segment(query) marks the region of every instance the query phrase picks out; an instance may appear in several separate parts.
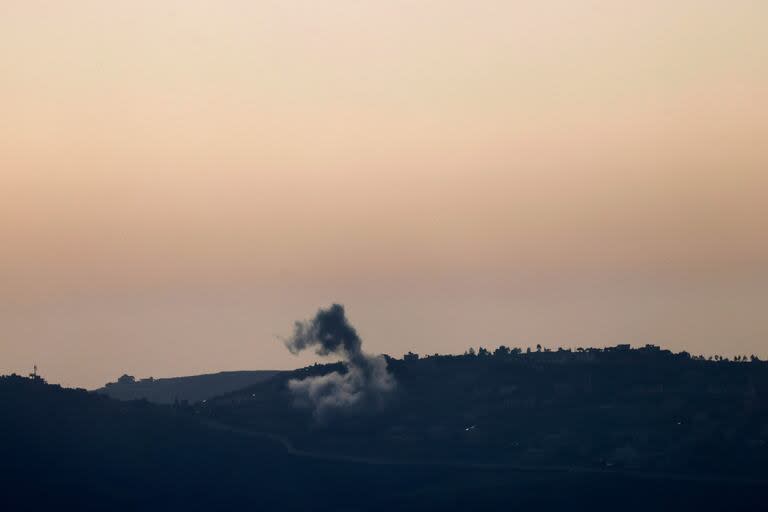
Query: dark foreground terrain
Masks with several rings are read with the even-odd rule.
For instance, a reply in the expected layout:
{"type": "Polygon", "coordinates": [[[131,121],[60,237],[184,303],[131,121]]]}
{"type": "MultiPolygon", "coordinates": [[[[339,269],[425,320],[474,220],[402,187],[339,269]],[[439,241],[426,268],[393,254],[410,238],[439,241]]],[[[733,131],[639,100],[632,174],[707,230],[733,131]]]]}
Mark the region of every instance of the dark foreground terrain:
{"type": "MultiPolygon", "coordinates": [[[[764,440],[766,421],[764,401],[765,365],[759,362],[733,363],[691,360],[685,356],[652,355],[663,358],[644,364],[614,355],[586,359],[578,365],[552,362],[540,357],[509,354],[388,361],[398,381],[398,393],[384,410],[318,425],[309,412],[293,407],[283,374],[241,392],[193,406],[163,406],[141,401],[118,401],[102,395],[50,385],[41,380],[13,376],[0,378],[0,498],[3,510],[645,510],[765,510],[768,487],[764,440]],[[583,381],[591,368],[591,384],[568,391],[566,383],[583,381]],[[579,448],[586,438],[593,439],[588,449],[579,448]]],[[[318,366],[296,373],[326,372],[334,367],[318,366]]]]}

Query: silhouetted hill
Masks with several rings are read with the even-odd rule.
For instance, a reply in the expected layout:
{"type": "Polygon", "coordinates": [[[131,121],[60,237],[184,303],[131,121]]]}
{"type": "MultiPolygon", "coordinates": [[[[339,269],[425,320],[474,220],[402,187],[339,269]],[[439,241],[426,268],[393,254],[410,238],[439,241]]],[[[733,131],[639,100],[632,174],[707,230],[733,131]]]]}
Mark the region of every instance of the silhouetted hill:
{"type": "Polygon", "coordinates": [[[308,410],[295,407],[287,380],[344,369],[338,365],[310,367],[209,401],[199,407],[200,412],[227,423],[251,429],[283,433],[297,444],[330,452],[404,460],[451,460],[519,464],[532,467],[573,466],[583,468],[657,473],[768,476],[768,364],[757,360],[710,361],[649,346],[636,350],[623,346],[604,350],[523,352],[504,349],[460,356],[432,356],[424,358],[388,359],[389,368],[397,380],[397,390],[382,410],[340,416],[326,425],[316,423],[308,410]]]}
{"type": "Polygon", "coordinates": [[[182,377],[168,378],[135,380],[132,376],[124,375],[114,383],[110,383],[94,391],[121,400],[130,400],[145,399],[151,402],[161,404],[171,404],[177,401],[184,401],[192,403],[208,399],[212,397],[247,387],[277,375],[280,371],[268,371],[233,371],[182,377]]]}
{"type": "Polygon", "coordinates": [[[342,369],[340,365],[319,365],[279,375],[250,387],[194,406],[152,404],[144,400],[120,401],[87,391],[69,389],[18,376],[0,377],[0,494],[3,510],[202,510],[360,510],[364,511],[419,510],[759,510],[764,504],[765,466],[753,466],[764,459],[764,363],[704,363],[673,354],[643,360],[612,354],[574,363],[542,356],[497,355],[440,357],[387,361],[398,380],[398,392],[384,408],[318,425],[308,411],[295,407],[286,386],[288,379],[342,369]],[[613,453],[617,444],[629,455],[631,446],[642,462],[647,445],[662,454],[662,466],[648,466],[626,457],[609,468],[592,454],[613,453]],[[579,460],[581,447],[585,439],[591,439],[594,452],[579,460]],[[692,460],[702,468],[679,462],[699,450],[705,457],[692,460]],[[707,432],[715,432],[718,446],[709,445],[707,432]]]}
{"type": "MultiPolygon", "coordinates": [[[[178,500],[185,502],[196,499],[210,504],[205,495],[206,489],[215,484],[223,468],[237,460],[244,449],[236,439],[204,427],[187,410],[156,406],[145,401],[121,402],[80,389],[69,389],[47,384],[40,379],[7,376],[0,378],[0,459],[3,465],[2,493],[5,510],[127,510],[156,509],[178,500]],[[176,494],[182,490],[190,496],[176,494]]],[[[276,448],[267,444],[260,445],[250,444],[247,451],[256,460],[264,450],[274,452],[276,448]]]]}

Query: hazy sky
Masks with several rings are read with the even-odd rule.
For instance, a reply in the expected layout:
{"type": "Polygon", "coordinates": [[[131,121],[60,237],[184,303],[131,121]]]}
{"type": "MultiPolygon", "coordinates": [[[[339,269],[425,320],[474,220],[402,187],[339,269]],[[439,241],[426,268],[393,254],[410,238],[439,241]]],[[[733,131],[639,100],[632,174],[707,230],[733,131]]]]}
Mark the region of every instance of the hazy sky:
{"type": "Polygon", "coordinates": [[[157,377],[237,369],[292,368],[312,360],[291,356],[275,337],[290,334],[293,322],[334,301],[343,302],[370,352],[463,352],[469,345],[563,346],[654,343],[689,352],[768,355],[768,2],[762,0],[562,1],[393,1],[202,1],[134,0],[130,2],[5,0],[0,3],[0,372],[27,372],[35,362],[50,381],[94,387],[125,373],[157,377]]]}

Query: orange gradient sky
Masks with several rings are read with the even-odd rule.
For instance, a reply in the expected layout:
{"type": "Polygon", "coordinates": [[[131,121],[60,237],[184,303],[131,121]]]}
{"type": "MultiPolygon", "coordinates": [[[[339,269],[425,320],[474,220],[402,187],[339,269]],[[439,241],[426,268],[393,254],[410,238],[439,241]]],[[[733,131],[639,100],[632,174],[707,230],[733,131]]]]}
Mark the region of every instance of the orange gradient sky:
{"type": "Polygon", "coordinates": [[[341,301],[372,352],[461,352],[471,345],[563,346],[655,343],[696,353],[768,354],[768,30],[768,3],[756,0],[588,1],[201,1],[135,0],[131,2],[5,0],[0,9],[0,372],[27,372],[35,362],[50,381],[95,387],[124,373],[157,377],[236,369],[290,368],[313,361],[310,356],[294,357],[275,338],[322,306],[341,301]]]}

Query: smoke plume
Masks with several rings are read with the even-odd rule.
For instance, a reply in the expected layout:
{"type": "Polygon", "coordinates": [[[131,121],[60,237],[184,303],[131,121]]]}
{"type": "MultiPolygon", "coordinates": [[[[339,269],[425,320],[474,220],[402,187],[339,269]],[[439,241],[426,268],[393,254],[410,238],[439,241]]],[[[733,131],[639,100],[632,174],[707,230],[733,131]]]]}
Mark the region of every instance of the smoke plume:
{"type": "Polygon", "coordinates": [[[362,342],[356,331],[347,320],[343,305],[333,304],[330,308],[319,310],[313,319],[295,323],[293,335],[285,341],[286,347],[294,354],[313,347],[318,355],[329,356],[334,355],[340,357],[346,369],[345,373],[333,372],[324,375],[290,380],[288,385],[295,398],[298,405],[312,408],[315,416],[320,422],[326,422],[334,413],[361,411],[382,406],[387,393],[394,389],[396,383],[392,375],[388,372],[386,360],[383,356],[374,356],[362,352],[362,342]]]}

